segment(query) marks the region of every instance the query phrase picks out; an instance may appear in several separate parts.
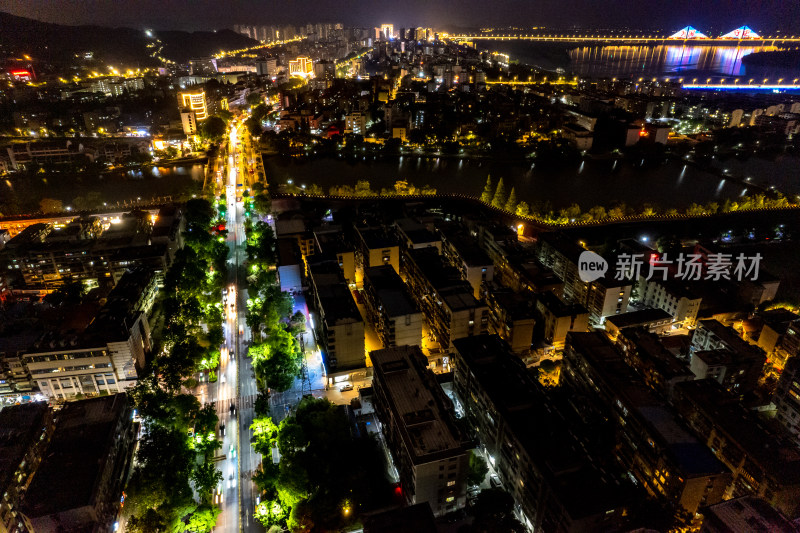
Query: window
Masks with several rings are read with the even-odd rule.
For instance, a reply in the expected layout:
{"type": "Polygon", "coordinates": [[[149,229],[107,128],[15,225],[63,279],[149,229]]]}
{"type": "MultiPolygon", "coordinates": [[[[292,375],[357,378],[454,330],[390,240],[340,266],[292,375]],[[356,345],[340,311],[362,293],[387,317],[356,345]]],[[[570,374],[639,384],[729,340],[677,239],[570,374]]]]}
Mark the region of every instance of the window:
{"type": "Polygon", "coordinates": [[[453,486],[455,485],[455,481],[448,481],[447,484],[448,487],[453,486]]]}
{"type": "Polygon", "coordinates": [[[447,498],[446,501],[447,502],[449,503],[454,501],[455,498],[452,496],[451,496],[447,498]]]}

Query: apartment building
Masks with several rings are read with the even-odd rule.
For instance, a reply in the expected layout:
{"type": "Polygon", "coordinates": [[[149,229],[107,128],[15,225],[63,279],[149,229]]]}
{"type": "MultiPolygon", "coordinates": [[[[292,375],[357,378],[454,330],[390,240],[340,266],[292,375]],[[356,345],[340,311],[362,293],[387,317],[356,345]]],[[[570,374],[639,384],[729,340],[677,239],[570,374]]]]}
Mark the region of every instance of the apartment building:
{"type": "Polygon", "coordinates": [[[589,327],[589,313],[581,304],[567,304],[550,291],[536,295],[536,308],[544,323],[544,341],[558,349],[563,348],[567,333],[571,331],[587,331],[589,327]]]}
{"type": "Polygon", "coordinates": [[[29,486],[34,473],[44,457],[55,426],[52,411],[45,401],[10,406],[0,410],[0,486],[4,493],[0,503],[0,533],[27,533],[28,531],[23,519],[19,516],[21,500],[29,486]]]}
{"type": "Polygon", "coordinates": [[[66,336],[54,333],[49,333],[35,342],[21,357],[31,379],[45,396],[51,399],[69,399],[79,395],[89,397],[102,394],[116,394],[137,383],[138,370],[144,369],[146,356],[152,348],[150,327],[147,316],[151,309],[158,290],[155,272],[142,269],[127,273],[109,294],[104,305],[83,332],[66,336]]]}
{"type": "Polygon", "coordinates": [[[594,462],[568,427],[539,384],[526,369],[524,364],[496,334],[471,337],[454,341],[454,388],[463,402],[467,419],[479,438],[481,446],[503,483],[503,488],[511,494],[518,505],[526,527],[533,531],[583,532],[613,530],[620,528],[626,514],[630,495],[594,462]]]}
{"type": "Polygon", "coordinates": [[[436,517],[464,507],[466,503],[466,484],[470,443],[456,423],[452,404],[430,370],[426,368],[427,361],[418,346],[398,346],[370,352],[374,368],[373,386],[375,410],[381,423],[381,429],[394,458],[399,475],[403,494],[408,505],[428,502],[436,517]]]}
{"type": "Polygon", "coordinates": [[[360,286],[363,270],[370,267],[385,265],[390,265],[400,274],[400,249],[398,241],[394,233],[383,227],[377,228],[356,228],[356,274],[357,282],[360,286]]]}
{"type": "Polygon", "coordinates": [[[461,227],[451,224],[446,224],[439,228],[442,239],[442,255],[451,265],[459,270],[462,277],[473,287],[473,295],[477,298],[481,298],[481,288],[484,283],[492,282],[494,278],[494,264],[487,254],[477,244],[475,239],[465,234],[461,227]]]}
{"type": "Polygon", "coordinates": [[[408,250],[408,261],[403,265],[410,294],[424,315],[435,340],[443,351],[448,351],[453,341],[458,338],[486,333],[488,329],[489,314],[488,307],[474,297],[472,287],[462,279],[459,271],[447,264],[434,248],[408,250]]]}
{"type": "Polygon", "coordinates": [[[514,353],[523,354],[530,351],[536,322],[535,317],[536,312],[534,302],[529,295],[524,295],[512,289],[500,288],[493,284],[487,284],[485,291],[485,298],[489,311],[489,333],[497,334],[507,342],[514,353]]]}
{"type": "Polygon", "coordinates": [[[787,430],[790,434],[794,435],[796,440],[800,445],[800,358],[794,357],[787,361],[780,378],[772,400],[777,409],[777,419],[787,430]]]}
{"type": "Polygon", "coordinates": [[[677,412],[693,431],[733,474],[733,480],[726,496],[731,497],[751,495],[760,497],[792,519],[800,518],[800,453],[795,440],[772,430],[762,423],[756,414],[743,408],[737,397],[727,391],[715,379],[701,379],[676,384],[672,402],[677,412]]]}
{"type": "Polygon", "coordinates": [[[422,328],[424,317],[413,301],[400,276],[388,265],[366,268],[364,272],[363,291],[364,301],[368,320],[374,326],[384,348],[407,345],[422,346],[422,328]]]}
{"type": "Polygon", "coordinates": [[[22,502],[20,515],[29,531],[113,531],[124,501],[124,488],[132,465],[138,427],[133,421],[132,408],[125,393],[67,403],[58,413],[56,425],[45,456],[36,471],[22,502]],[[53,489],[62,486],[62,491],[53,489]]]}
{"type": "Polygon", "coordinates": [[[605,412],[615,428],[616,442],[614,452],[619,463],[652,495],[670,502],[693,516],[701,507],[721,501],[731,480],[731,473],[713,454],[682,425],[668,405],[650,391],[623,359],[622,355],[601,332],[586,333],[569,333],[564,354],[566,365],[561,376],[572,388],[588,398],[593,407],[605,412]]]}
{"type": "Polygon", "coordinates": [[[625,362],[637,372],[647,386],[667,398],[672,397],[674,387],[678,382],[693,380],[695,376],[686,361],[680,359],[664,346],[658,336],[642,327],[638,328],[625,328],[616,339],[616,345],[622,352],[625,362]]]}
{"type": "Polygon", "coordinates": [[[715,379],[730,391],[738,395],[754,390],[761,376],[767,358],[762,349],[747,342],[732,327],[726,326],[715,320],[700,320],[692,338],[692,353],[690,359],[690,367],[698,379],[709,377],[715,379]]]}
{"type": "Polygon", "coordinates": [[[663,310],[670,314],[676,327],[682,327],[691,328],[695,326],[702,301],[701,297],[695,294],[687,285],[679,280],[670,279],[664,280],[653,277],[649,281],[642,276],[639,281],[639,294],[641,303],[647,306],[663,310]]]}
{"type": "Polygon", "coordinates": [[[585,249],[561,233],[544,233],[539,236],[538,247],[538,260],[564,282],[563,294],[565,300],[583,305],[588,310],[590,323],[602,325],[607,317],[627,312],[633,283],[629,279],[616,280],[615,272],[609,271],[605,276],[591,282],[585,282],[580,279],[578,271],[578,263],[580,255],[585,249]]]}
{"type": "Polygon", "coordinates": [[[338,265],[335,261],[323,261],[309,264],[310,300],[317,315],[312,318],[317,340],[321,349],[323,361],[326,367],[330,385],[338,381],[349,379],[352,372],[365,368],[366,364],[364,323],[358,309],[355,301],[338,265]]]}
{"type": "Polygon", "coordinates": [[[73,281],[93,281],[99,284],[115,284],[127,270],[137,266],[164,272],[171,263],[177,245],[172,245],[168,237],[155,242],[151,242],[151,226],[148,218],[141,216],[125,216],[103,224],[95,217],[74,220],[64,227],[57,227],[51,224],[38,224],[28,227],[11,240],[0,253],[0,262],[5,269],[18,271],[29,288],[53,289],[73,281]]]}

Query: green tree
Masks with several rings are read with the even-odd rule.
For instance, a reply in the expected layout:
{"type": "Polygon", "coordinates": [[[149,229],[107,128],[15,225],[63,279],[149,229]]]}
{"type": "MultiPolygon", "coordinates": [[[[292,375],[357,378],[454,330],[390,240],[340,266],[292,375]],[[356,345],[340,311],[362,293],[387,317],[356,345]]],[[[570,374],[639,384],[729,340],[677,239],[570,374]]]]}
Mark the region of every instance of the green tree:
{"type": "Polygon", "coordinates": [[[478,454],[473,450],[471,450],[469,457],[467,480],[468,485],[473,486],[480,486],[489,470],[487,462],[478,454]]]}
{"type": "Polygon", "coordinates": [[[166,531],[167,525],[167,518],[163,515],[154,509],[147,509],[139,516],[132,516],[127,522],[125,531],[132,533],[156,533],[166,531]]]}
{"type": "Polygon", "coordinates": [[[505,188],[502,177],[501,177],[498,182],[494,195],[490,204],[494,207],[501,209],[505,206],[506,200],[506,195],[505,188]]]}
{"type": "Polygon", "coordinates": [[[219,507],[209,504],[198,507],[191,515],[187,524],[186,523],[185,531],[195,533],[208,533],[213,529],[216,524],[217,518],[221,511],[219,507]]]}
{"type": "Polygon", "coordinates": [[[212,115],[201,122],[200,126],[198,129],[198,133],[201,138],[215,142],[221,141],[225,134],[227,129],[225,121],[221,118],[215,115],[212,115]]]}
{"type": "Polygon", "coordinates": [[[335,405],[326,400],[306,397],[298,405],[294,415],[283,420],[276,431],[271,420],[263,419],[263,428],[254,425],[254,443],[263,450],[276,441],[281,458],[277,473],[267,460],[264,465],[265,469],[253,477],[261,489],[267,491],[267,506],[256,511],[257,518],[266,525],[271,525],[266,514],[273,503],[279,503],[278,515],[290,509],[286,524],[292,531],[339,531],[356,519],[356,513],[344,513],[343,509],[366,509],[387,504],[391,494],[379,445],[373,437],[355,438],[352,434],[346,417],[335,405]],[[263,437],[255,438],[256,433],[263,437]]]}
{"type": "Polygon", "coordinates": [[[293,384],[295,378],[299,375],[301,366],[301,355],[298,340],[281,326],[270,331],[267,341],[260,345],[251,346],[248,353],[252,359],[254,370],[259,380],[267,387],[281,392],[289,389],[293,384]]]}
{"type": "Polygon", "coordinates": [[[247,104],[252,107],[257,106],[263,102],[263,96],[258,92],[250,92],[246,98],[247,104]]]}
{"type": "Polygon", "coordinates": [[[223,475],[216,467],[215,463],[206,461],[195,467],[191,474],[191,479],[202,502],[206,503],[210,503],[214,488],[223,481],[223,475]]]}
{"type": "Polygon", "coordinates": [[[493,189],[491,180],[491,176],[487,176],[487,180],[483,191],[480,198],[481,201],[487,204],[491,203],[493,196],[493,189]]]}
{"type": "Polygon", "coordinates": [[[80,304],[86,292],[86,289],[82,282],[77,281],[67,283],[44,297],[44,301],[56,307],[63,306],[75,306],[80,304]]]}
{"type": "Polygon", "coordinates": [[[529,216],[530,212],[530,210],[529,206],[526,202],[522,201],[517,206],[515,211],[516,215],[521,216],[529,216]]]}
{"type": "Polygon", "coordinates": [[[41,212],[45,214],[56,213],[63,212],[63,204],[61,200],[54,199],[50,198],[42,198],[39,203],[39,207],[41,212]]]}
{"type": "Polygon", "coordinates": [[[147,509],[174,509],[186,504],[187,500],[191,501],[192,492],[188,482],[195,454],[189,449],[185,433],[181,431],[156,424],[150,424],[140,441],[136,457],[136,465],[126,490],[130,497],[131,503],[143,512],[133,514],[139,516],[147,509]]]}
{"type": "Polygon", "coordinates": [[[500,489],[482,489],[476,500],[473,508],[474,520],[471,531],[478,533],[523,533],[527,530],[516,518],[513,513],[514,505],[514,500],[508,493],[500,489]]]}
{"type": "Polygon", "coordinates": [[[233,117],[233,113],[230,111],[226,109],[222,109],[217,112],[216,115],[220,118],[227,124],[230,122],[233,117]]]}
{"type": "Polygon", "coordinates": [[[590,208],[588,212],[591,216],[593,220],[599,221],[604,219],[608,216],[605,208],[601,206],[595,206],[590,208]]]}
{"type": "Polygon", "coordinates": [[[259,392],[254,402],[254,410],[257,417],[266,416],[270,413],[270,407],[269,403],[270,397],[266,392],[259,392]]]}
{"type": "Polygon", "coordinates": [[[516,196],[515,189],[513,186],[512,188],[507,201],[505,204],[504,209],[509,212],[514,213],[516,209],[517,201],[516,196]]]}

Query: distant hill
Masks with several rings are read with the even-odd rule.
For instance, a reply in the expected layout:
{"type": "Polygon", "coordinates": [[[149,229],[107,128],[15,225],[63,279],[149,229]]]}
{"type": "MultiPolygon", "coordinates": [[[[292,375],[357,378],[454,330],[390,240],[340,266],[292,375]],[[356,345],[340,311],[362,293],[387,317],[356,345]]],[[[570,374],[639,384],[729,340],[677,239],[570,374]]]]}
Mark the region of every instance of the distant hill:
{"type": "MultiPolygon", "coordinates": [[[[157,66],[157,61],[151,57],[147,44],[151,41],[141,30],[128,28],[112,28],[97,26],[68,26],[43,22],[0,12],[0,45],[12,50],[31,55],[36,59],[54,63],[72,62],[74,56],[91,50],[96,58],[107,63],[122,66],[157,66]]],[[[210,55],[221,50],[237,49],[256,45],[257,41],[229,30],[222,30],[214,32],[197,32],[167,31],[155,32],[155,36],[163,43],[162,57],[184,64],[192,57],[210,55]]]]}

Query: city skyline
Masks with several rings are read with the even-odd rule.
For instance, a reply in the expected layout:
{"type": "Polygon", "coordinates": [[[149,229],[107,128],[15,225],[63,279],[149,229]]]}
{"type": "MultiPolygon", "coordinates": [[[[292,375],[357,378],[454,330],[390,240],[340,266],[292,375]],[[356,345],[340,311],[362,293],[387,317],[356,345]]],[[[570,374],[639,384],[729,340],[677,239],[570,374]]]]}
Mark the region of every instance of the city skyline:
{"type": "Polygon", "coordinates": [[[0,4],[0,11],[48,22],[75,25],[89,24],[107,26],[149,27],[160,30],[208,30],[229,28],[236,24],[307,24],[311,12],[314,20],[342,21],[347,24],[368,27],[391,21],[396,28],[408,26],[465,27],[493,25],[500,26],[547,26],[559,28],[625,28],[649,30],[677,30],[689,25],[704,31],[721,31],[747,25],[761,31],[790,33],[800,31],[800,4],[787,0],[758,1],[754,0],[726,0],[707,2],[700,6],[688,0],[665,2],[622,0],[601,3],[584,0],[542,0],[535,2],[516,0],[493,3],[491,11],[485,12],[483,3],[477,0],[462,0],[457,2],[459,9],[454,9],[452,4],[445,5],[415,0],[403,3],[352,1],[345,6],[327,0],[307,5],[309,9],[287,10],[276,2],[256,2],[248,0],[237,0],[226,4],[224,12],[211,3],[199,6],[187,1],[165,3],[149,0],[133,3],[70,0],[18,3],[2,0],[0,4]]]}

